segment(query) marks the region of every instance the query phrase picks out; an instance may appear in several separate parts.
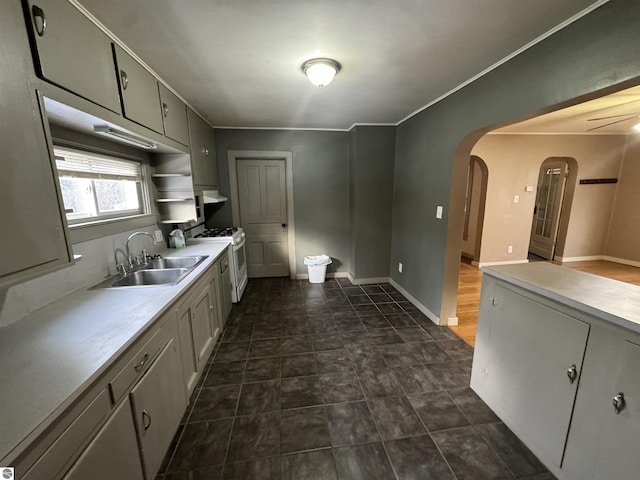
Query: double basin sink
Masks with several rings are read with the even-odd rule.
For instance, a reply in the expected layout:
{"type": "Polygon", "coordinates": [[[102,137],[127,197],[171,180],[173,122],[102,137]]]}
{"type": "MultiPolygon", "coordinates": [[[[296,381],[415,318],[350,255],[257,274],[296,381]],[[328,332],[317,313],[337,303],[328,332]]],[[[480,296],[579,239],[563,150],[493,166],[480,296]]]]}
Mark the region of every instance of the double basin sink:
{"type": "Polygon", "coordinates": [[[149,286],[163,286],[174,285],[178,283],[182,280],[203,261],[209,256],[202,256],[168,257],[151,259],[139,269],[128,273],[124,276],[112,277],[95,286],[94,288],[109,288],[126,287],[149,286]]]}

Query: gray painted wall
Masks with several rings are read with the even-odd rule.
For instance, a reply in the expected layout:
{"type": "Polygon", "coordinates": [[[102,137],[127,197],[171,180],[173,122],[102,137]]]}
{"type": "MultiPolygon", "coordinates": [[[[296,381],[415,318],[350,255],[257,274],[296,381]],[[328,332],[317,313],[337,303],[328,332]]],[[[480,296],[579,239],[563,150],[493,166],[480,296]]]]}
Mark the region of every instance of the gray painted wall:
{"type": "Polygon", "coordinates": [[[391,229],[395,148],[395,127],[385,126],[356,126],[350,132],[350,166],[351,262],[349,271],[354,279],[389,278],[389,263],[391,244],[391,229]]]}
{"type": "MultiPolygon", "coordinates": [[[[227,150],[260,150],[291,151],[293,155],[293,180],[296,241],[296,273],[306,273],[307,269],[303,262],[304,256],[323,253],[332,257],[334,263],[327,268],[329,272],[348,272],[349,250],[349,138],[347,132],[215,129],[216,149],[220,193],[226,196],[230,195],[227,150]]],[[[232,218],[230,201],[220,206],[207,207],[207,226],[227,226],[232,224],[232,218]]]]}
{"type": "Polygon", "coordinates": [[[604,93],[614,90],[611,86],[627,81],[625,87],[638,82],[631,80],[640,75],[640,28],[640,2],[632,0],[613,0],[496,69],[400,125],[397,132],[393,213],[391,268],[392,278],[431,311],[442,318],[454,316],[463,218],[465,177],[471,148],[477,139],[492,126],[502,125],[557,109],[556,105],[567,106],[596,96],[593,92],[600,90],[604,93]],[[444,220],[435,220],[436,205],[445,205],[444,220]],[[398,261],[404,263],[404,274],[397,273],[398,261]]]}

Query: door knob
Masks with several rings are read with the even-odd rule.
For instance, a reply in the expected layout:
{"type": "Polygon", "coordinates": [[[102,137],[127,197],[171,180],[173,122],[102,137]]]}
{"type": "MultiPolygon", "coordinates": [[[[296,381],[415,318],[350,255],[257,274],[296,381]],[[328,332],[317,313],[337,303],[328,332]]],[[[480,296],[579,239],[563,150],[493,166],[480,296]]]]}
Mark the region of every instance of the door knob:
{"type": "Polygon", "coordinates": [[[285,223],[283,223],[281,224],[283,229],[285,229],[287,226],[287,224],[285,223]]]}
{"type": "Polygon", "coordinates": [[[623,392],[621,392],[617,394],[617,395],[613,397],[613,401],[612,401],[616,414],[620,414],[621,411],[625,408],[626,404],[626,403],[623,392]]]}
{"type": "Polygon", "coordinates": [[[573,384],[577,377],[577,369],[575,364],[574,364],[569,368],[567,370],[567,375],[569,379],[570,384],[573,384]]]}

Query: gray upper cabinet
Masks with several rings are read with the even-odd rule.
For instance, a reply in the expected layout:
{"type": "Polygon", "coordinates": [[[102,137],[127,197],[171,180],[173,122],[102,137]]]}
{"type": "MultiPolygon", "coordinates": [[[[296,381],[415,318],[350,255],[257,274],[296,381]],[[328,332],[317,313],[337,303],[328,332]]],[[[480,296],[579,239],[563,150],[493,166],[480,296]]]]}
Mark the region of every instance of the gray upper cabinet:
{"type": "Polygon", "coordinates": [[[119,46],[114,45],[118,74],[118,82],[122,99],[123,113],[125,117],[158,133],[162,134],[164,130],[157,79],[119,46]]]}
{"type": "Polygon", "coordinates": [[[28,43],[22,21],[22,13],[18,2],[0,2],[0,16],[3,20],[3,27],[0,31],[0,98],[3,120],[0,124],[1,173],[0,178],[0,224],[5,227],[1,235],[2,255],[0,262],[0,286],[12,284],[43,273],[71,262],[65,234],[63,215],[58,202],[56,180],[45,137],[44,127],[32,77],[28,72],[34,71],[29,58],[28,43]]]}
{"type": "Polygon", "coordinates": [[[191,143],[191,158],[193,178],[194,185],[209,187],[217,187],[217,165],[216,161],[214,133],[213,129],[205,122],[192,110],[188,108],[189,131],[191,143]]]}
{"type": "MultiPolygon", "coordinates": [[[[110,39],[76,8],[66,0],[30,0],[24,4],[27,15],[29,28],[35,48],[34,55],[39,76],[46,80],[117,113],[121,111],[110,39]]],[[[7,28],[6,24],[3,20],[3,28],[7,28]]]]}
{"type": "Polygon", "coordinates": [[[187,112],[186,105],[174,94],[162,84],[158,83],[161,105],[165,136],[185,145],[189,146],[189,133],[187,121],[187,112]]]}

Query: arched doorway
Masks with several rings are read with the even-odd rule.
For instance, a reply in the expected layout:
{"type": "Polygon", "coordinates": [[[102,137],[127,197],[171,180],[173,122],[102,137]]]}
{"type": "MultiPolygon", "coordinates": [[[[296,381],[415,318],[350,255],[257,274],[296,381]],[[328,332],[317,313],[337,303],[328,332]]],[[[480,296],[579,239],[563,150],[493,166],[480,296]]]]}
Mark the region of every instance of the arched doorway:
{"type": "Polygon", "coordinates": [[[480,251],[482,240],[482,228],[484,217],[488,179],[488,168],[483,159],[476,155],[471,155],[469,161],[465,207],[465,214],[462,241],[462,256],[470,260],[473,265],[478,263],[480,256],[480,251]]]}

